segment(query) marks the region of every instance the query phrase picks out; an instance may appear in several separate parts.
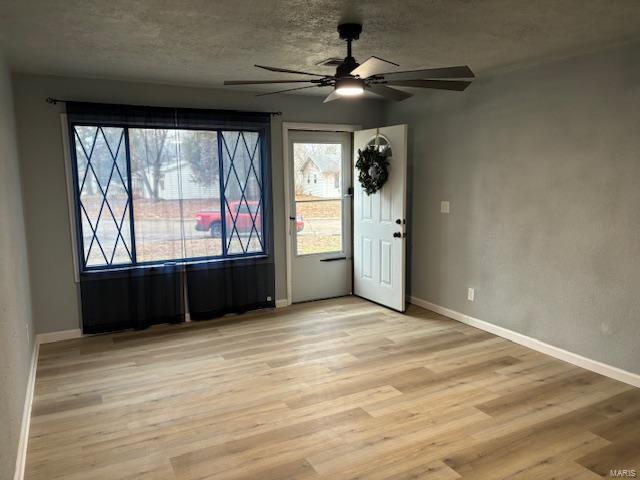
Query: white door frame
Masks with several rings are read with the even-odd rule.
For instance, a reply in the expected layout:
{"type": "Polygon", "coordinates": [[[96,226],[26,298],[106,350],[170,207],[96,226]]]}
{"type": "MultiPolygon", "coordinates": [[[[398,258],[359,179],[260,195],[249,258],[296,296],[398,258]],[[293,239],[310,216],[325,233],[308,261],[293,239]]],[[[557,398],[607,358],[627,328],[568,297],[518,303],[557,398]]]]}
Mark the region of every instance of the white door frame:
{"type": "Polygon", "coordinates": [[[289,130],[339,132],[354,132],[361,129],[361,125],[339,124],[305,123],[290,122],[282,122],[283,136],[283,152],[285,207],[286,241],[286,262],[287,290],[286,305],[276,305],[280,306],[292,305],[292,260],[291,231],[291,222],[289,219],[291,215],[291,209],[290,178],[291,159],[289,153],[289,130]]]}

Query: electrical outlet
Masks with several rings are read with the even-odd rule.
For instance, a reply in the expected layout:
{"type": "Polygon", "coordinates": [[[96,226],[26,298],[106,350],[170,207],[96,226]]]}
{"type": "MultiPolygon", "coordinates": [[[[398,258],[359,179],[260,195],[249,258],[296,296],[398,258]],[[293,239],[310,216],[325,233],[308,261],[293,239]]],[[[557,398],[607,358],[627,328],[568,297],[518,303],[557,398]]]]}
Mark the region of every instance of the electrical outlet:
{"type": "Polygon", "coordinates": [[[271,296],[267,296],[266,299],[267,302],[269,302],[273,299],[272,298],[271,296]]]}
{"type": "Polygon", "coordinates": [[[450,202],[448,201],[441,201],[441,204],[440,209],[441,213],[448,214],[450,213],[450,202]]]}
{"type": "Polygon", "coordinates": [[[475,292],[474,288],[468,288],[468,292],[467,297],[468,300],[474,302],[475,292]]]}

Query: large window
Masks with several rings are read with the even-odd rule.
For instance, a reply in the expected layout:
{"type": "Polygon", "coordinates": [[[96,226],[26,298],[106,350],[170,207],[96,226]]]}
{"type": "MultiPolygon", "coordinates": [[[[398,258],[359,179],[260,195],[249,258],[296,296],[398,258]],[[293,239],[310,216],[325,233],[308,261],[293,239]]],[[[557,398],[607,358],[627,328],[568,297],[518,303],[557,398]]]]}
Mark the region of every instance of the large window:
{"type": "Polygon", "coordinates": [[[265,131],[260,129],[190,128],[161,128],[136,125],[119,125],[70,121],[76,193],[76,211],[82,271],[135,265],[218,258],[234,258],[266,254],[264,181],[265,131]]]}

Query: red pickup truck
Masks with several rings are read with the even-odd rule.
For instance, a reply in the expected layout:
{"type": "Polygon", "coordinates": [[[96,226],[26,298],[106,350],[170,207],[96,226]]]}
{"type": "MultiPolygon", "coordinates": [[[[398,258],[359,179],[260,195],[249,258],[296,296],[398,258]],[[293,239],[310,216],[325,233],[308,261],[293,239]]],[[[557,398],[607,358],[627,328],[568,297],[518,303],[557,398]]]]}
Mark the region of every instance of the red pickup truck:
{"type": "MultiPolygon", "coordinates": [[[[258,202],[253,202],[243,203],[239,202],[229,202],[229,209],[226,214],[227,229],[232,228],[233,221],[230,217],[229,210],[237,215],[235,224],[239,234],[250,234],[253,224],[251,212],[255,212],[258,208],[258,202]]],[[[195,215],[196,222],[195,229],[198,231],[210,231],[211,236],[216,238],[221,236],[221,215],[219,211],[200,211],[195,215]]],[[[304,226],[303,216],[299,215],[296,218],[296,231],[299,232],[303,230],[304,226]]],[[[255,223],[256,229],[261,230],[261,213],[258,213],[255,218],[255,223]]]]}

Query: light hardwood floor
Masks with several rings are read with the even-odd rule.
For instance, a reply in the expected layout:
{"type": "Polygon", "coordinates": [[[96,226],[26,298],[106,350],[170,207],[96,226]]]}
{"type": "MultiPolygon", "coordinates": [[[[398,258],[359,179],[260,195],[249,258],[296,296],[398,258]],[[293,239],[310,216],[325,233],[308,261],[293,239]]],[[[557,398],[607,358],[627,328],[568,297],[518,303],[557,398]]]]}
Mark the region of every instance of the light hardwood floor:
{"type": "Polygon", "coordinates": [[[27,480],[206,479],[436,479],[596,479],[614,469],[640,469],[640,390],[579,368],[422,309],[411,307],[405,316],[353,297],[299,305],[279,310],[186,325],[157,327],[144,331],[89,337],[41,346],[27,459],[27,480]]]}

